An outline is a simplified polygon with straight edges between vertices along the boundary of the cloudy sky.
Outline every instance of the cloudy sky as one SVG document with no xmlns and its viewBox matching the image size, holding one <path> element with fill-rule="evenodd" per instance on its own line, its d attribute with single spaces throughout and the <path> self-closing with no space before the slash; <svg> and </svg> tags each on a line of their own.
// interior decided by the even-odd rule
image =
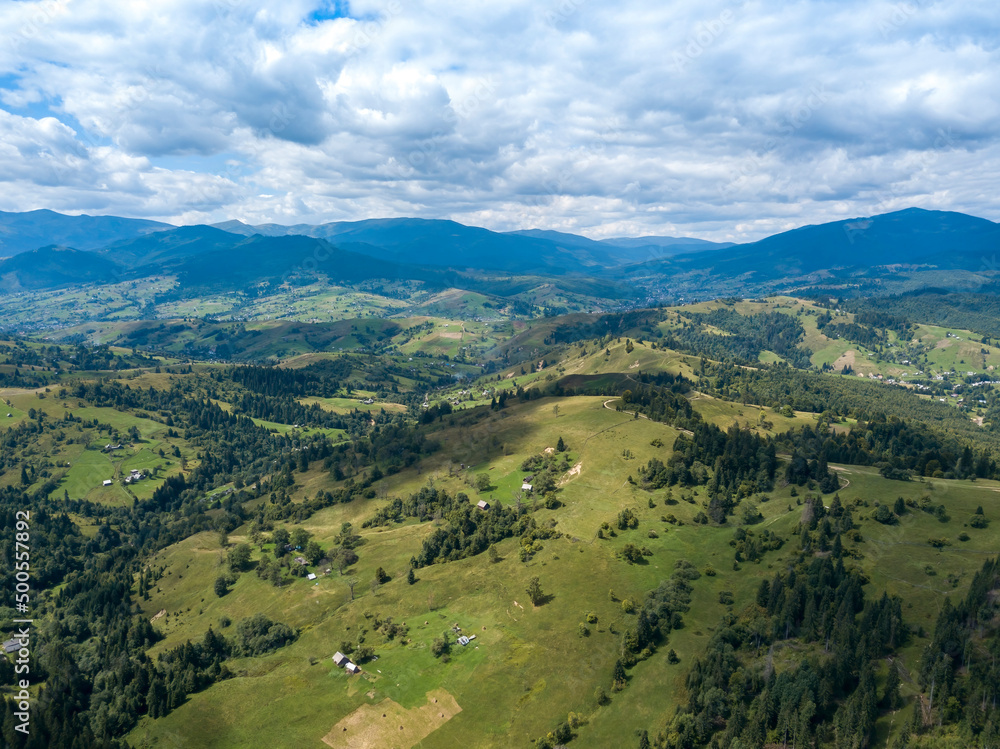
<svg viewBox="0 0 1000 749">
<path fill-rule="evenodd" d="M 253 223 L 318 222 L 392 216 L 447 218 L 500 230 L 537 227 L 605 236 L 664 234 L 742 241 L 801 225 L 916 206 L 963 211 L 1000 221 L 1000 13 L 994 0 L 808 0 L 640 0 L 609 3 L 596 0 L 366 0 L 354 3 L 311 0 L 8 0 L 0 4 L 0 210 L 47 208 L 72 213 L 114 214 L 194 224 L 236 218 Z"/>
</svg>

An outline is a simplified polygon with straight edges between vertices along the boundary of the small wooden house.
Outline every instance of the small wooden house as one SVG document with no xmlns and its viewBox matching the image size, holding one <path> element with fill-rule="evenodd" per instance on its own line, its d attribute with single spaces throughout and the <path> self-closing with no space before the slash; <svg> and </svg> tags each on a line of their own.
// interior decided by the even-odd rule
<svg viewBox="0 0 1000 749">
<path fill-rule="evenodd" d="M 349 663 L 349 659 L 345 655 L 338 651 L 334 654 L 333 659 L 334 663 L 339 667 L 345 666 L 345 663 Z"/>
<path fill-rule="evenodd" d="M 481 510 L 485 511 L 490 509 L 490 504 L 484 500 L 480 500 L 477 504 L 477 507 Z"/>
</svg>

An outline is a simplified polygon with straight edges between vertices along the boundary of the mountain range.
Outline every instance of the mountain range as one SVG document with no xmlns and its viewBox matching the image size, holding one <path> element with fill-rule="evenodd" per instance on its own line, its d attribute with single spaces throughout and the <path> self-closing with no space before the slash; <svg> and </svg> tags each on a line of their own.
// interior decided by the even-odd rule
<svg viewBox="0 0 1000 749">
<path fill-rule="evenodd" d="M 459 268 L 468 267 L 504 270 L 516 272 L 541 271 L 550 273 L 570 269 L 610 268 L 697 249 L 719 249 L 730 247 L 733 243 L 716 243 L 692 238 L 659 236 L 597 240 L 568 233 L 538 229 L 498 232 L 445 220 L 402 218 L 329 223 L 318 225 L 301 224 L 292 226 L 269 224 L 253 226 L 235 220 L 214 224 L 215 228 L 247 236 L 255 234 L 270 236 L 302 235 L 330 240 L 341 246 L 351 244 L 366 245 L 367 254 L 388 259 L 419 258 L 418 262 Z"/>
<path fill-rule="evenodd" d="M 176 227 L 159 222 L 110 216 L 69 216 L 46 210 L 0 214 L 0 251 L 9 256 L 0 262 L 0 292 L 55 288 L 81 283 L 101 283 L 163 275 L 176 275 L 183 285 L 234 289 L 259 280 L 321 274 L 334 281 L 351 282 L 375 278 L 424 281 L 436 286 L 484 287 L 509 276 L 538 277 L 569 287 L 586 278 L 601 288 L 589 291 L 614 299 L 637 294 L 636 278 L 652 286 L 678 279 L 696 279 L 687 286 L 711 294 L 715 281 L 737 279 L 751 290 L 782 282 L 801 285 L 825 280 L 872 277 L 903 270 L 992 271 L 1000 244 L 1000 224 L 960 213 L 913 208 L 881 215 L 801 227 L 751 243 L 734 245 L 681 237 L 628 237 L 600 240 L 549 230 L 498 232 L 445 220 L 401 218 L 289 226 L 270 224 L 254 226 L 238 222 Z"/>
<path fill-rule="evenodd" d="M 869 273 L 887 266 L 932 266 L 940 269 L 987 270 L 1000 246 L 1000 224 L 961 213 L 910 208 L 872 217 L 850 219 L 817 225 L 806 226 L 771 236 L 753 243 L 733 246 L 723 255 L 692 254 L 665 260 L 662 264 L 674 271 L 682 269 L 710 269 L 719 274 L 733 277 L 748 273 L 760 278 L 796 277 L 823 272 L 834 272 L 838 274 Z"/>
<path fill-rule="evenodd" d="M 154 232 L 172 229 L 172 225 L 150 220 L 125 218 L 113 216 L 65 215 L 51 210 L 44 209 L 18 213 L 0 211 L 0 257 L 8 257 L 50 245 L 67 246 L 82 250 L 95 250 L 119 240 L 133 238 Z"/>
</svg>

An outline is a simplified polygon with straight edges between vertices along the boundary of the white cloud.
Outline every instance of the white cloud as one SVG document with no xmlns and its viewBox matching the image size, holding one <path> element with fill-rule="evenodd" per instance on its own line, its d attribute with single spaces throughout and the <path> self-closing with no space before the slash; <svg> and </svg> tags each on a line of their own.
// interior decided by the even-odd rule
<svg viewBox="0 0 1000 749">
<path fill-rule="evenodd" d="M 167 2 L 41 0 L 0 5 L 0 103 L 0 178 L 6 183 L 1 209 L 95 210 L 187 222 L 229 218 L 286 223 L 406 215 L 445 217 L 505 230 L 535 226 L 599 235 L 663 233 L 742 241 L 791 226 L 916 205 L 964 211 L 1000 220 L 995 176 L 999 163 L 1000 19 L 990 3 L 725 0 L 601 3 L 591 0 L 509 3 L 378 0 L 351 3 L 349 17 L 312 16 L 320 0 L 174 0 Z"/>
</svg>

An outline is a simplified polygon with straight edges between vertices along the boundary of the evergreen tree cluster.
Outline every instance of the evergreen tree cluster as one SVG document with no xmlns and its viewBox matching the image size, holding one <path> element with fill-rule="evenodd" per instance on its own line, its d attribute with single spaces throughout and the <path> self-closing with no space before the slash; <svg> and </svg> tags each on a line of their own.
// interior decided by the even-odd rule
<svg viewBox="0 0 1000 749">
<path fill-rule="evenodd" d="M 823 324 L 824 316 L 820 316 L 817 321 L 818 328 L 829 338 L 841 338 L 865 347 L 871 350 L 877 350 L 888 344 L 888 337 L 884 329 L 870 327 L 851 322 L 843 322 Z"/>
<path fill-rule="evenodd" d="M 705 313 L 687 313 L 693 324 L 682 328 L 678 338 L 700 355 L 707 355 L 721 361 L 740 361 L 757 363 L 762 352 L 766 350 L 777 354 L 797 368 L 809 368 L 812 351 L 800 346 L 804 333 L 804 328 L 796 317 L 778 312 L 764 312 L 748 315 L 742 315 L 731 309 L 721 308 Z M 732 334 L 727 336 L 720 336 L 703 330 L 706 325 Z"/>
<path fill-rule="evenodd" d="M 884 595 L 874 602 L 865 599 L 862 576 L 829 557 L 812 557 L 786 573 L 761 582 L 755 602 L 738 614 L 728 613 L 700 657 L 693 662 L 687 678 L 688 702 L 657 736 L 659 745 L 676 749 L 691 749 L 709 744 L 713 747 L 755 747 L 784 744 L 809 747 L 816 741 L 842 748 L 871 746 L 876 719 L 886 702 L 877 690 L 875 676 L 881 659 L 907 641 L 908 631 L 902 621 L 900 600 Z M 793 645 L 810 653 L 800 658 L 798 664 L 779 671 L 774 664 L 776 650 Z"/>
<path fill-rule="evenodd" d="M 363 523 L 363 527 L 382 526 L 412 518 L 425 522 L 435 519 L 443 519 L 446 523 L 435 530 L 423 543 L 421 551 L 411 562 L 412 567 L 420 568 L 436 563 L 458 560 L 485 552 L 492 545 L 507 538 L 519 537 L 523 547 L 529 548 L 540 540 L 560 535 L 551 524 L 540 527 L 530 514 L 530 507 L 519 502 L 513 506 L 504 507 L 497 503 L 491 504 L 488 510 L 481 510 L 471 503 L 464 493 L 451 495 L 444 491 L 429 487 L 425 487 L 405 500 L 394 498 Z"/>
<path fill-rule="evenodd" d="M 1000 585 L 1000 561 L 990 558 L 974 576 L 964 600 L 954 606 L 947 597 L 939 614 L 932 639 L 925 649 L 920 664 L 919 681 L 927 708 L 914 718 L 914 734 L 928 733 L 928 742 L 951 739 L 971 747 L 991 747 L 1000 743 L 1000 707 L 997 700 L 1000 687 L 1000 600 L 997 595 Z"/>
<path fill-rule="evenodd" d="M 869 324 L 874 320 L 881 326 L 895 329 L 899 334 L 910 321 L 972 331 L 995 339 L 1000 338 L 1000 298 L 994 293 L 953 293 L 940 289 L 929 288 L 898 295 L 843 300 L 840 305 L 844 310 L 855 313 L 857 323 Z"/>
<path fill-rule="evenodd" d="M 229 380 L 256 394 L 272 397 L 301 397 L 305 396 L 332 397 L 340 390 L 341 383 L 350 377 L 355 366 L 346 357 L 339 357 L 301 368 L 250 366 L 231 367 L 219 375 L 219 381 Z"/>
<path fill-rule="evenodd" d="M 704 361 L 704 374 L 698 388 L 718 397 L 780 409 L 787 405 L 792 410 L 823 414 L 830 418 L 848 417 L 864 421 L 886 421 L 905 413 L 910 428 L 939 433 L 940 437 L 972 443 L 983 438 L 983 431 L 952 406 L 922 397 L 902 385 L 873 382 L 865 378 L 849 377 L 833 377 L 822 373 L 799 370 L 783 365 L 748 367 Z M 992 446 L 1000 446 L 1000 439 L 992 439 Z"/>
<path fill-rule="evenodd" d="M 759 562 L 767 551 L 778 550 L 783 546 L 785 540 L 769 529 L 764 529 L 758 532 L 751 529 L 741 527 L 736 530 L 730 544 L 734 548 L 735 562 L 747 561 L 752 562 Z"/>
</svg>

